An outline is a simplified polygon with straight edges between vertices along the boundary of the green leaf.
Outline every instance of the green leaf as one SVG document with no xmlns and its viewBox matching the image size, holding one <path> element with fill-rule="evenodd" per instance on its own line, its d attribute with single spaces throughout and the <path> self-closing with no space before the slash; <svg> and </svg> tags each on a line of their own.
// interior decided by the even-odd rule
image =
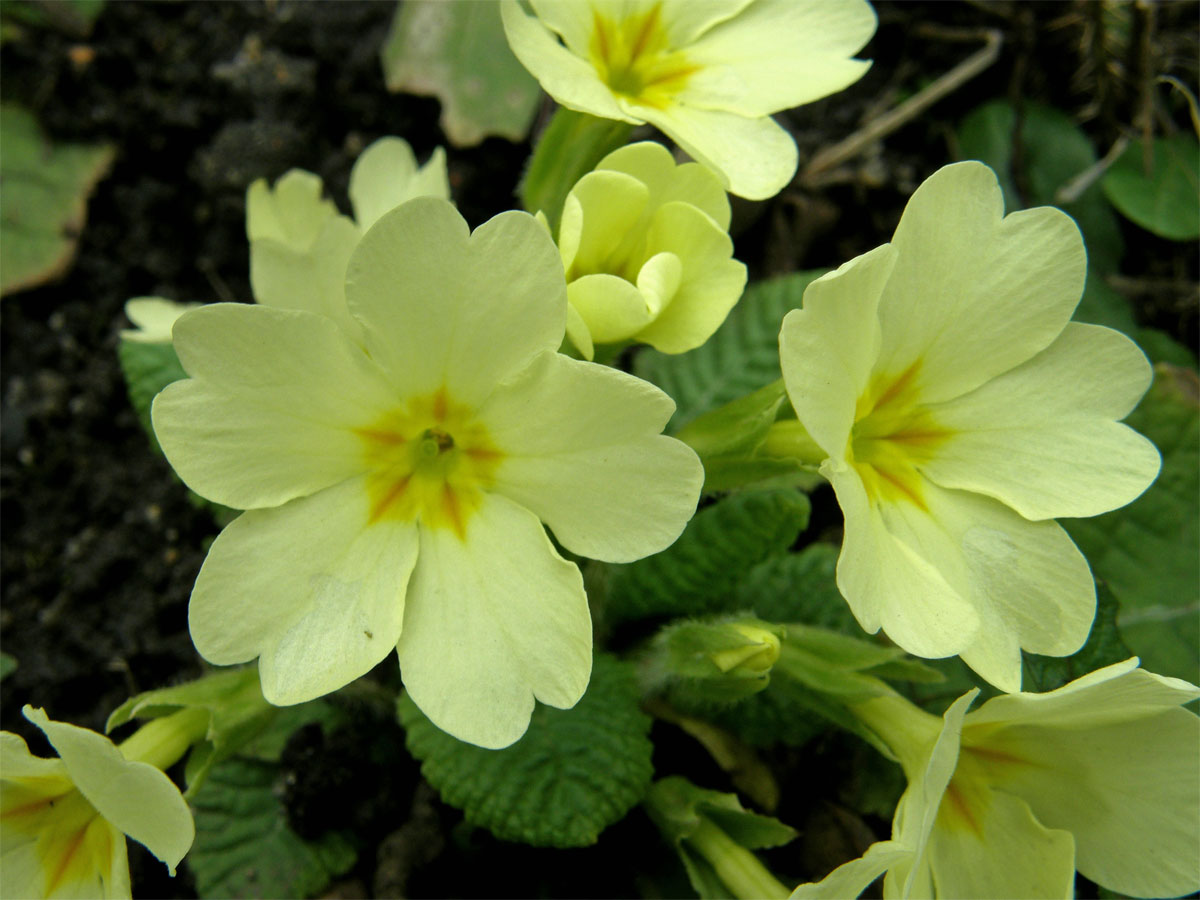
<svg viewBox="0 0 1200 900">
<path fill-rule="evenodd" d="M 333 877 L 346 872 L 355 864 L 357 853 L 345 834 L 331 831 L 315 841 L 304 841 L 287 826 L 285 811 L 276 795 L 282 791 L 280 767 L 263 761 L 233 758 L 214 768 L 202 789 L 192 798 L 197 838 L 186 860 L 195 877 L 197 892 L 201 898 L 236 897 L 311 897 L 322 891 Z"/>
<path fill-rule="evenodd" d="M 1133 141 L 1102 179 L 1104 194 L 1120 212 L 1135 223 L 1161 237 L 1178 241 L 1190 241 L 1200 237 L 1200 145 L 1194 135 L 1182 132 L 1170 137 L 1154 139 L 1147 166 L 1145 142 Z"/>
<path fill-rule="evenodd" d="M 2 680 L 12 673 L 18 667 L 18 662 L 16 658 L 9 654 L 0 651 L 0 680 Z"/>
<path fill-rule="evenodd" d="M 805 547 L 801 552 L 769 558 L 758 565 L 735 587 L 731 603 L 734 608 L 752 610 L 763 620 L 785 623 L 797 622 L 838 631 L 848 635 L 862 637 L 864 633 L 836 586 L 836 563 L 841 550 L 832 544 L 817 542 Z"/>
<path fill-rule="evenodd" d="M 405 693 L 398 702 L 398 715 L 407 732 L 406 746 L 421 763 L 422 775 L 438 790 L 445 802 L 463 810 L 469 822 L 486 828 L 501 839 L 541 846 L 576 847 L 594 844 L 603 830 L 623 817 L 643 796 L 653 775 L 648 717 L 639 707 L 640 696 L 631 665 L 597 653 L 587 693 L 572 710 L 560 710 L 539 704 L 533 713 L 528 731 L 518 743 L 501 750 L 489 750 L 459 741 L 434 726 Z"/>
<path fill-rule="evenodd" d="M 1200 541 L 1200 403 L 1200 383 L 1194 370 L 1162 363 L 1155 366 L 1155 382 L 1139 406 L 1125 421 L 1154 442 L 1162 455 L 1164 465 L 1156 482 L 1131 505 L 1091 519 L 1063 520 L 1064 526 L 1088 558 L 1097 577 L 1106 582 L 1119 603 L 1118 625 L 1123 639 L 1148 670 L 1197 682 L 1200 678 L 1200 561 L 1196 549 Z"/>
<path fill-rule="evenodd" d="M 997 99 L 977 108 L 965 117 L 957 132 L 961 159 L 979 159 L 994 169 L 1004 192 L 1007 211 L 1042 205 L 1059 206 L 1076 220 L 1084 237 L 1091 266 L 1105 275 L 1117 270 L 1124 248 L 1118 223 L 1098 184 L 1092 184 L 1074 201 L 1062 204 L 1057 201 L 1058 191 L 1098 161 L 1091 141 L 1069 116 L 1052 107 L 1030 102 L 1021 104 L 1019 118 L 1011 103 Z M 1013 154 L 1018 140 L 1020 155 Z M 1013 170 L 1017 159 L 1021 168 Z"/>
<path fill-rule="evenodd" d="M 498 3 L 447 3 L 440 0 L 409 0 L 399 5 L 381 55 L 387 88 L 391 91 L 437 96 L 442 104 L 441 128 L 451 143 L 460 147 L 477 145 L 490 135 L 498 135 L 513 141 L 522 141 L 528 133 L 540 96 L 540 86 L 513 55 L 508 45 L 501 21 Z"/>
<path fill-rule="evenodd" d="M 736 611 L 730 599 L 743 577 L 756 565 L 773 555 L 787 551 L 807 524 L 810 508 L 806 495 L 794 490 L 780 489 L 734 494 L 698 512 L 675 543 L 662 552 L 633 563 L 610 566 L 605 614 L 612 622 L 661 615 L 696 615 L 708 612 Z"/>
<path fill-rule="evenodd" d="M 0 106 L 0 142 L 3 146 L 0 175 L 4 190 L 0 193 L 0 296 L 40 285 L 64 274 L 73 259 L 86 216 L 86 200 L 95 185 L 109 169 L 116 151 L 111 145 L 50 145 L 30 113 L 16 105 L 4 104 Z"/>
<path fill-rule="evenodd" d="M 1138 327 L 1131 302 L 1105 282 L 1102 275 L 1089 266 L 1084 292 L 1071 318 L 1076 321 L 1101 325 L 1121 332 L 1132 338 L 1136 338 Z"/>
<path fill-rule="evenodd" d="M 154 397 L 169 384 L 188 377 L 180 362 L 172 344 L 122 340 L 118 346 L 118 356 L 129 398 L 143 427 L 149 436 L 156 450 L 158 446 L 151 423 L 150 410 Z"/>
<path fill-rule="evenodd" d="M 649 348 L 641 349 L 634 363 L 635 374 L 659 386 L 676 401 L 677 409 L 668 427 L 672 433 L 700 415 L 766 386 L 782 377 L 779 361 L 778 337 L 784 315 L 792 309 L 800 308 L 805 287 L 826 271 L 817 270 L 796 273 L 750 285 L 724 323 L 704 345 L 686 353 L 671 356 Z"/>
<path fill-rule="evenodd" d="M 1097 613 L 1087 640 L 1080 650 L 1068 657 L 1053 657 L 1024 653 L 1025 671 L 1022 690 L 1044 692 L 1054 690 L 1073 680 L 1098 669 L 1125 660 L 1134 655 L 1123 641 L 1117 627 L 1118 601 L 1102 581 L 1097 586 Z"/>
</svg>

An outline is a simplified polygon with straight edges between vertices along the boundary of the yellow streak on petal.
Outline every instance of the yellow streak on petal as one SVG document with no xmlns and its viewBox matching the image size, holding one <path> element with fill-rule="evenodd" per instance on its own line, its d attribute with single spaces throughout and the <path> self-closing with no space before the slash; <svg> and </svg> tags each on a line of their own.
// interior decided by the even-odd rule
<svg viewBox="0 0 1200 900">
<path fill-rule="evenodd" d="M 871 502 L 909 502 L 928 512 L 923 489 L 924 479 L 919 469 L 921 463 L 931 458 L 938 447 L 952 435 L 951 431 L 939 425 L 920 401 L 920 359 L 897 375 L 877 374 L 857 403 L 856 416 L 847 453 L 848 459 L 858 469 Z"/>
<path fill-rule="evenodd" d="M 364 459 L 368 470 L 367 487 L 370 499 L 369 525 L 385 520 L 416 521 L 427 527 L 449 529 L 464 540 L 470 516 L 481 505 L 484 492 L 492 486 L 496 470 L 504 456 L 493 444 L 486 429 L 466 406 L 455 403 L 444 387 L 426 396 L 414 398 L 370 425 L 355 429 L 355 434 L 362 440 Z"/>
<path fill-rule="evenodd" d="M 612 20 L 593 8 L 593 31 L 589 49 L 591 61 L 601 79 L 614 92 L 639 103 L 664 110 L 684 87 L 691 75 L 700 70 L 698 66 L 690 63 L 684 53 L 669 47 L 666 31 L 661 22 L 661 4 L 657 3 L 643 13 L 638 13 Z"/>
</svg>

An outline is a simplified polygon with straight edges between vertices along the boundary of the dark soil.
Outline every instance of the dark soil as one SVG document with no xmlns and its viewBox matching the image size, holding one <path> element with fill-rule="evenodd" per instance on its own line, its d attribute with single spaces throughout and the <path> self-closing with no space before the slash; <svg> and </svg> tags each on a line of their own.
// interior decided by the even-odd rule
<svg viewBox="0 0 1200 900">
<path fill-rule="evenodd" d="M 2 685 L 1 725 L 26 737 L 37 754 L 50 752 L 19 713 L 24 703 L 45 707 L 52 717 L 100 730 L 109 712 L 134 693 L 196 677 L 204 670 L 186 632 L 187 597 L 215 527 L 209 512 L 196 508 L 147 440 L 127 400 L 115 352 L 126 299 L 150 294 L 188 301 L 250 300 L 243 194 L 251 181 L 299 167 L 318 173 L 344 210 L 349 169 L 360 150 L 380 135 L 403 135 L 422 158 L 442 143 L 436 100 L 386 93 L 377 55 L 394 12 L 390 2 L 109 2 L 87 39 L 35 28 L 3 47 L 3 99 L 30 107 L 55 141 L 107 141 L 118 147 L 118 160 L 92 196 L 76 262 L 64 279 L 2 300 L 2 347 L 3 648 L 20 663 Z M 931 172 L 954 158 L 953 127 L 968 110 L 994 97 L 1038 99 L 1080 116 L 1103 152 L 1138 110 L 1137 77 L 1099 75 L 1085 38 L 1095 16 L 1087 3 L 878 3 L 880 31 L 862 55 L 876 60 L 867 78 L 842 94 L 784 116 L 797 137 L 803 161 L 973 53 L 978 41 L 945 40 L 945 29 L 998 29 L 1006 39 L 997 64 L 845 167 L 819 191 L 794 188 L 767 204 L 737 203 L 737 253 L 757 278 L 799 268 L 834 266 L 888 239 L 910 192 Z M 393 741 L 393 753 L 364 762 L 355 756 L 356 734 L 298 733 L 284 762 L 298 774 L 288 798 L 290 819 L 301 832 L 352 826 L 367 840 L 356 868 L 332 895 L 665 896 L 689 892 L 671 855 L 640 810 L 612 828 L 596 848 L 558 853 L 506 844 L 472 830 L 422 782 L 396 728 L 372 736 Z M 1124 264 L 1142 319 L 1196 348 L 1195 247 L 1162 241 L 1124 222 L 1128 249 Z M 472 227 L 516 204 L 511 192 L 530 147 L 492 138 L 476 149 L 448 149 L 454 197 Z M 840 816 L 834 779 L 845 744 L 772 756 L 783 790 L 792 824 Z M 1195 88 L 1197 5 L 1180 2 L 1159 7 L 1154 65 Z M 675 730 L 655 726 L 657 772 L 685 771 L 714 788 L 731 790 L 719 771 Z M 185 867 L 173 882 L 143 849 L 130 844 L 135 889 L 140 896 L 195 896 Z M 799 879 L 861 850 L 871 830 L 838 821 L 838 835 L 858 834 L 816 861 L 771 859 Z M 394 659 L 382 664 L 380 678 L 393 678 Z M 836 525 L 836 506 L 816 513 Z"/>
</svg>

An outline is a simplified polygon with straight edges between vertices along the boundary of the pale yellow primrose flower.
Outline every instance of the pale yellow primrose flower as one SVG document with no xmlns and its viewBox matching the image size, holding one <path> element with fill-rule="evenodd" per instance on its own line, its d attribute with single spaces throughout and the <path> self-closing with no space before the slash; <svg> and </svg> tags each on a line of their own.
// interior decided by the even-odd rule
<svg viewBox="0 0 1200 900">
<path fill-rule="evenodd" d="M 740 296 L 746 280 L 746 266 L 732 259 L 733 245 L 728 233 L 731 212 L 725 192 L 711 172 L 695 162 L 677 166 L 667 148 L 652 141 L 626 146 L 608 155 L 571 189 L 564 203 L 558 243 L 568 284 L 568 335 L 586 359 L 593 358 L 593 344 L 638 340 L 667 353 L 680 353 L 699 346 L 718 328 Z"/>
<path fill-rule="evenodd" d="M 820 470 L 831 481 L 844 514 L 845 535 L 837 569 L 837 584 L 864 630 L 883 630 L 903 649 L 926 658 L 959 654 L 978 674 L 1006 692 L 1021 689 L 1021 649 L 1045 655 L 1068 655 L 1083 645 L 1094 617 L 1095 593 L 1088 563 L 1053 517 L 1089 517 L 1130 503 L 1154 480 L 1160 457 L 1151 443 L 1118 421 L 1134 407 L 1152 380 L 1150 365 L 1135 344 L 1115 330 L 1069 322 L 1085 281 L 1086 257 L 1078 229 L 1067 215 L 1047 206 L 1003 215 L 1003 198 L 992 171 L 978 162 L 947 165 L 926 180 L 909 201 L 893 240 L 810 284 L 801 309 L 787 314 L 779 340 L 785 384 L 799 420 L 828 457 Z"/>
<path fill-rule="evenodd" d="M 289 171 L 272 188 L 261 178 L 248 188 L 246 227 L 250 242 L 251 288 L 257 303 L 284 309 L 303 309 L 332 317 L 354 338 L 361 340 L 357 324 L 348 314 L 343 293 L 347 263 L 362 235 L 384 213 L 417 196 L 433 196 L 448 200 L 450 196 L 444 149 L 438 147 L 424 166 L 418 167 L 411 147 L 401 138 L 385 136 L 362 151 L 351 172 L 349 193 L 355 219 L 340 215 L 334 203 L 324 198 L 321 178 L 302 169 Z"/>
<path fill-rule="evenodd" d="M 768 116 L 842 90 L 863 76 L 870 62 L 849 58 L 869 41 L 877 25 L 873 9 L 863 0 L 530 0 L 531 16 L 514 0 L 503 0 L 501 8 L 506 34 L 514 54 L 561 106 L 595 116 L 657 127 L 695 159 L 715 171 L 732 194 L 761 200 L 779 193 L 796 171 L 798 156 L 794 140 Z"/>
<path fill-rule="evenodd" d="M 1140 670 L 1136 657 L 1089 674 L 1045 694 L 1021 693 L 995 697 L 968 714 L 976 689 L 954 702 L 941 721 L 896 695 L 874 698 L 851 709 L 884 739 L 900 759 L 910 783 L 895 812 L 892 839 L 872 845 L 863 857 L 839 867 L 820 883 L 799 886 L 792 898 L 854 898 L 885 871 L 884 897 L 1001 898 L 1072 897 L 1075 871 L 1120 894 L 1135 897 L 1175 897 L 1200 890 L 1200 718 L 1180 707 L 1200 695 L 1195 685 Z"/>
<path fill-rule="evenodd" d="M 175 874 L 175 869 L 190 847 L 194 837 L 193 818 L 179 790 L 163 772 L 147 762 L 128 760 L 108 738 L 87 729 L 49 719 L 43 710 L 24 707 L 25 717 L 43 731 L 61 759 L 33 757 L 21 736 L 0 731 L 0 896 L 7 898 L 130 898 L 131 892 L 125 835 L 143 844 Z"/>
<path fill-rule="evenodd" d="M 264 696 L 275 704 L 295 704 L 331 692 L 365 673 L 396 647 L 406 689 L 435 724 L 462 740 L 488 747 L 504 747 L 524 734 L 535 698 L 555 707 L 570 708 L 586 690 L 591 666 L 591 624 L 580 571 L 557 554 L 539 520 L 573 553 L 608 561 L 631 561 L 671 545 L 694 511 L 704 473 L 688 447 L 659 433 L 675 408 L 667 394 L 627 373 L 558 355 L 567 307 L 561 261 L 545 229 L 526 213 L 504 212 L 472 233 L 448 201 L 420 197 L 383 216 L 362 238 L 351 259 L 344 295 L 364 341 L 361 347 L 325 316 L 253 305 L 216 304 L 191 312 L 174 326 L 175 347 L 190 378 L 167 387 L 153 403 L 154 428 L 167 457 L 188 486 L 209 499 L 246 511 L 215 540 L 192 593 L 189 619 L 193 641 L 206 660 L 223 665 L 258 658 Z"/>
<path fill-rule="evenodd" d="M 172 330 L 175 320 L 185 312 L 198 306 L 198 303 L 182 303 L 159 297 L 140 297 L 128 300 L 124 308 L 125 314 L 136 327 L 132 329 L 125 329 L 120 332 L 120 339 L 137 343 L 170 343 Z"/>
</svg>

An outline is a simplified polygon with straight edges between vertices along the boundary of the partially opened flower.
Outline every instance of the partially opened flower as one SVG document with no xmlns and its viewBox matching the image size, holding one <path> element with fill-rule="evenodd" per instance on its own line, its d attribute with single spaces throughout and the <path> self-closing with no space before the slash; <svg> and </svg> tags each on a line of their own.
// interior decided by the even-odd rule
<svg viewBox="0 0 1200 900">
<path fill-rule="evenodd" d="M 1003 200 L 993 172 L 978 162 L 966 162 L 939 169 L 912 196 L 891 243 L 863 255 L 808 286 L 803 309 L 787 314 L 779 340 L 784 379 L 798 419 L 827 455 L 821 471 L 832 482 L 845 518 L 845 535 L 837 572 L 838 585 L 861 625 L 870 633 L 882 628 L 900 647 L 925 658 L 958 654 L 980 675 L 1007 692 L 1021 688 L 1021 649 L 1045 655 L 1069 655 L 1084 642 L 1095 614 L 1095 587 L 1086 561 L 1053 517 L 1092 516 L 1130 503 L 1153 481 L 1160 464 L 1153 444 L 1121 423 L 1151 383 L 1151 367 L 1133 341 L 1108 328 L 1069 322 L 1083 286 L 1087 261 L 1078 229 L 1067 215 L 1050 207 L 1003 214 Z"/>
<path fill-rule="evenodd" d="M 153 425 L 169 460 L 189 487 L 208 498 L 247 511 L 218 536 L 198 577 L 190 605 L 190 629 L 199 652 L 222 665 L 258 658 L 264 696 L 275 704 L 297 703 L 332 691 L 365 673 L 396 647 L 406 689 L 435 724 L 463 740 L 489 747 L 503 747 L 522 736 L 535 701 L 570 708 L 584 692 L 591 669 L 591 622 L 579 569 L 559 556 L 541 522 L 574 554 L 627 562 L 672 544 L 693 512 L 703 477 L 699 461 L 684 444 L 659 434 L 675 406 L 658 388 L 622 372 L 559 355 L 567 308 L 561 261 L 546 231 L 527 213 L 503 213 L 473 232 L 447 201 L 420 197 L 381 217 L 353 251 L 345 293 L 362 345 L 324 315 L 250 305 L 216 304 L 189 313 L 175 324 L 174 343 L 190 379 L 170 385 L 154 402 Z"/>
<path fill-rule="evenodd" d="M 669 353 L 681 353 L 701 345 L 717 329 L 739 298 L 746 281 L 746 266 L 732 259 L 733 245 L 728 234 L 730 207 L 723 188 L 710 172 L 695 162 L 677 166 L 665 146 L 645 141 L 612 152 L 574 186 L 565 200 L 558 241 L 568 284 L 568 336 L 586 358 L 592 358 L 594 344 L 638 340 Z"/>
<path fill-rule="evenodd" d="M 0 896 L 7 898 L 130 898 L 131 892 L 125 839 L 127 835 L 145 846 L 169 867 L 171 875 L 192 844 L 195 831 L 191 814 L 179 790 L 163 772 L 148 762 L 128 758 L 107 738 L 93 731 L 49 719 L 43 710 L 24 707 L 25 717 L 43 731 L 60 759 L 33 757 L 21 736 L 0 731 Z"/>
<path fill-rule="evenodd" d="M 566 2 L 530 0 L 531 16 L 514 0 L 504 0 L 501 8 L 506 33 L 514 54 L 561 106 L 596 116 L 637 124 L 650 123 L 668 135 L 692 157 L 715 171 L 732 194 L 758 200 L 772 196 L 785 186 L 797 169 L 796 143 L 769 115 L 840 91 L 863 76 L 870 62 L 850 58 L 871 38 L 876 26 L 875 13 L 865 0 L 589 0 Z"/>
<path fill-rule="evenodd" d="M 793 898 L 854 898 L 885 871 L 884 897 L 997 898 L 1064 898 L 1073 896 L 1075 871 L 1124 896 L 1158 898 L 1185 895 L 1200 889 L 1200 718 L 1181 707 L 1200 695 L 1194 684 L 1138 670 L 1136 658 L 1101 669 L 1045 694 L 1020 693 L 993 698 L 973 713 L 967 711 L 978 690 L 955 701 L 941 721 L 896 695 L 867 700 L 851 710 L 889 745 L 903 765 L 909 784 L 896 809 L 891 840 L 872 845 L 863 857 L 843 865 L 818 884 L 800 885 Z"/>
<path fill-rule="evenodd" d="M 332 317 L 352 336 L 358 337 L 358 326 L 347 313 L 343 289 L 348 261 L 363 233 L 386 212 L 417 196 L 432 196 L 450 199 L 444 149 L 436 148 L 426 165 L 418 167 L 412 148 L 400 137 L 384 137 L 364 149 L 351 171 L 349 190 L 354 219 L 339 214 L 333 202 L 323 197 L 323 183 L 317 175 L 301 170 L 288 171 L 271 189 L 263 178 L 252 184 L 247 193 L 246 231 L 250 241 L 251 287 L 257 303 L 284 309 L 304 309 Z"/>
</svg>

